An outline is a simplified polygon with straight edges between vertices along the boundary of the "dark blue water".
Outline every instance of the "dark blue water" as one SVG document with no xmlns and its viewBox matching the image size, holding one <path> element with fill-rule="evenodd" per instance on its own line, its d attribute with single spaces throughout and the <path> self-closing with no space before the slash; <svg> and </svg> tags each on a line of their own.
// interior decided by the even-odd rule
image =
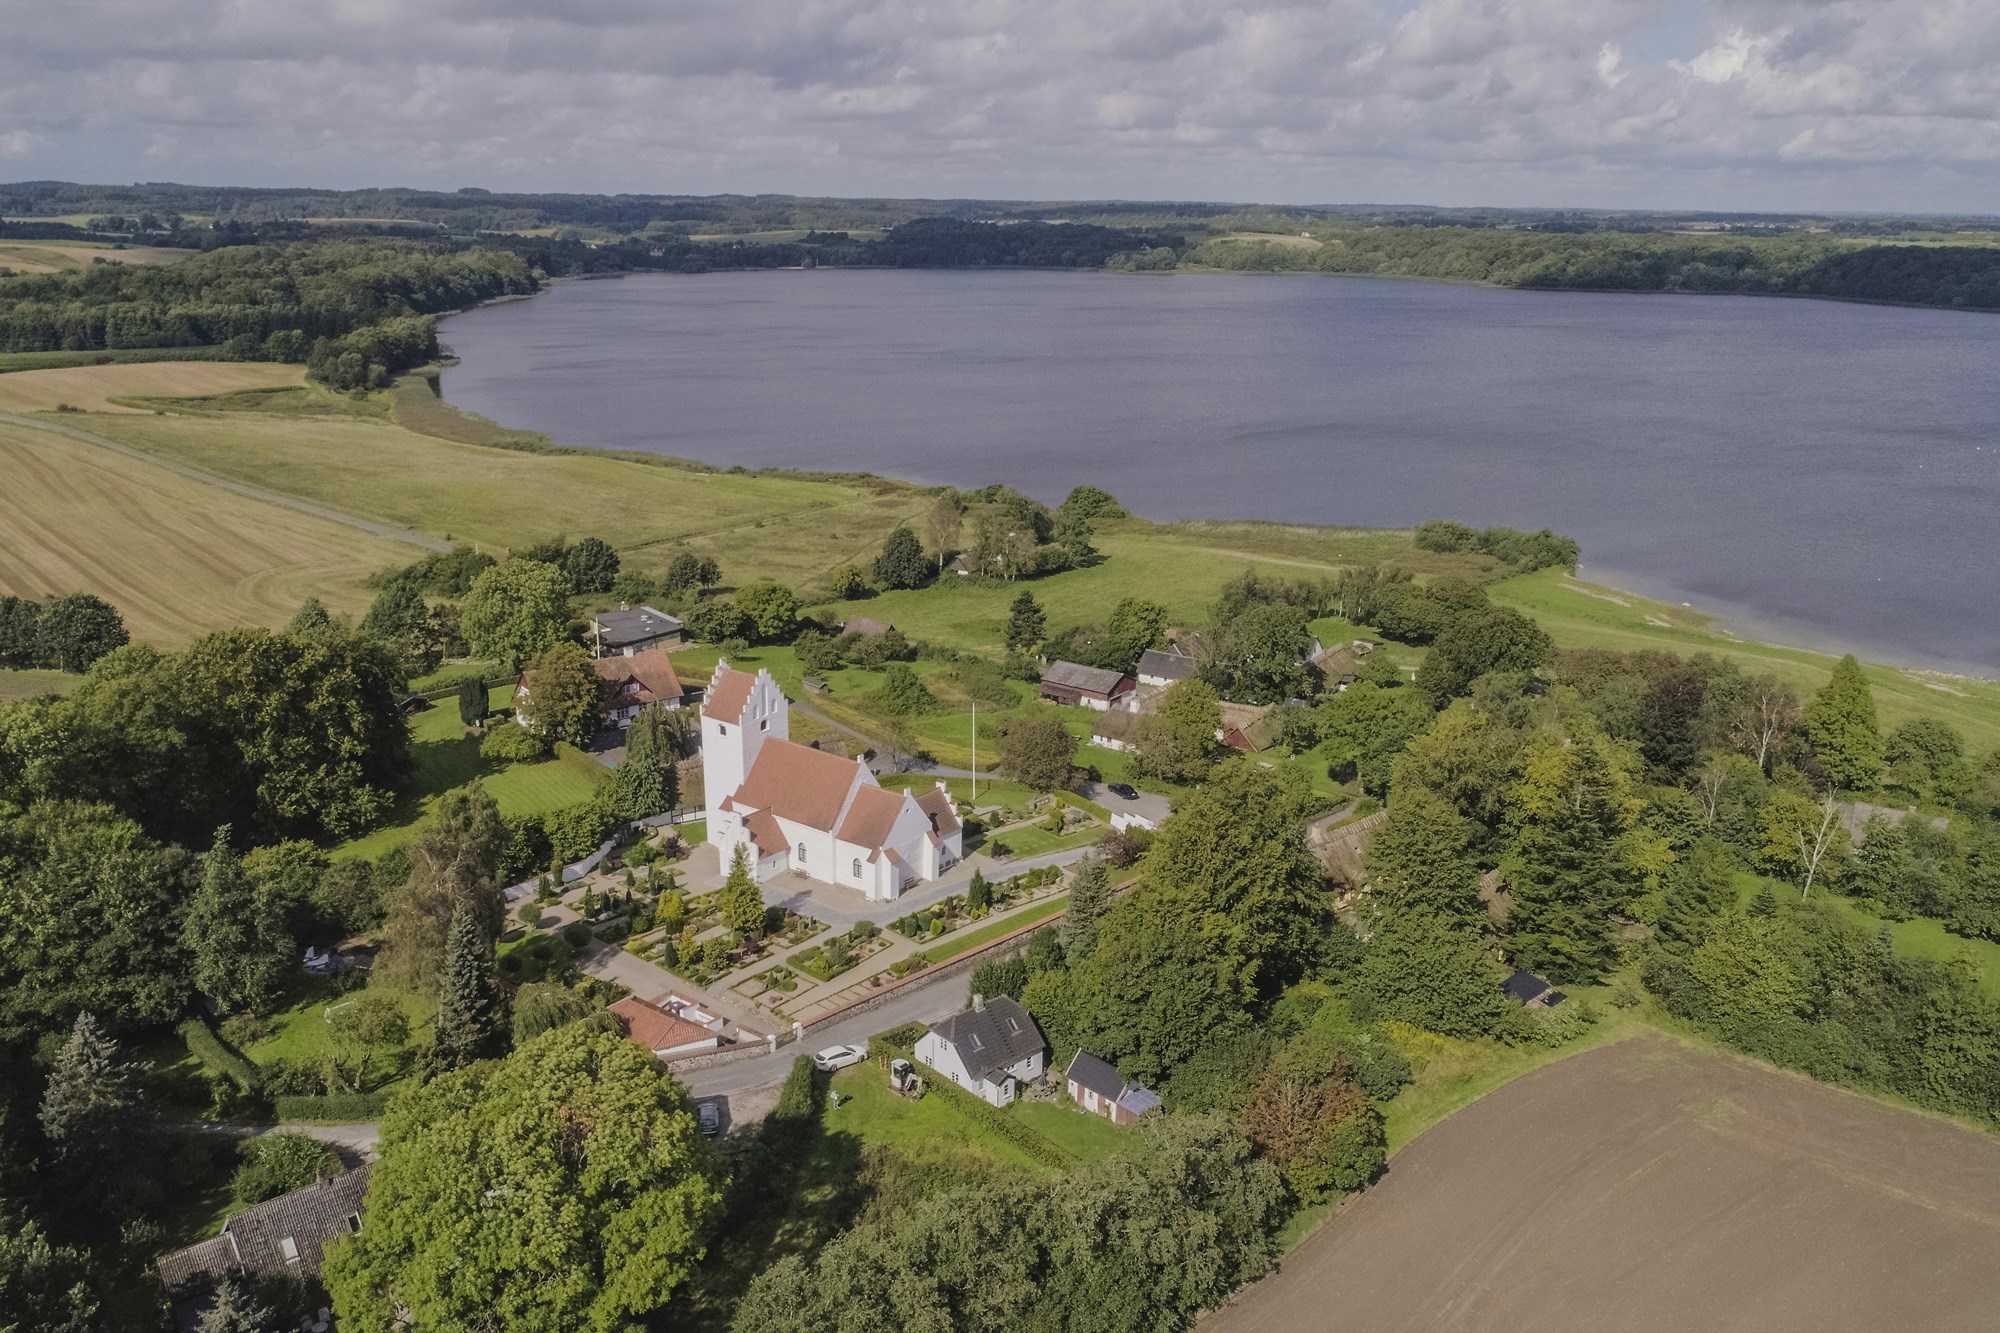
<svg viewBox="0 0 2000 1333">
<path fill-rule="evenodd" d="M 571 443 L 654 451 L 725 464 L 855 470 L 968 486 L 1002 481 L 1050 501 L 1090 481 L 1149 517 L 1244 517 L 1319 523 L 1401 526 L 1429 516 L 1566 531 L 1583 543 L 1586 575 L 1737 618 L 1760 633 L 1938 667 L 2000 669 L 2000 317 L 1756 298 L 1542 294 L 1409 282 L 1303 277 L 821 271 L 590 280 L 450 319 L 443 335 L 465 362 L 445 375 L 446 396 L 464 408 Z"/>
</svg>

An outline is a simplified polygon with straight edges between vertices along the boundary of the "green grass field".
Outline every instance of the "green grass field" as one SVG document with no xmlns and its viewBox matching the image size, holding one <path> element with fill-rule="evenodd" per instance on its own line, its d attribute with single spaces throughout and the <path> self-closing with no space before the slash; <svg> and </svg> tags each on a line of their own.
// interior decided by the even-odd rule
<svg viewBox="0 0 2000 1333">
<path fill-rule="evenodd" d="M 1544 571 L 1499 582 L 1490 590 L 1494 600 L 1522 611 L 1540 623 L 1561 647 L 1667 651 L 1684 654 L 1704 652 L 1733 660 L 1748 672 L 1775 674 L 1806 694 L 1825 684 L 1836 658 L 1825 654 L 1740 639 L 1698 612 L 1579 581 L 1559 571 Z M 1918 716 L 1938 718 L 1955 726 L 1976 752 L 2000 747 L 2000 682 L 1871 664 L 1866 669 L 1884 729 Z"/>
<path fill-rule="evenodd" d="M 498 766 L 479 755 L 480 738 L 465 733 L 452 700 L 445 700 L 411 719 L 413 774 L 411 789 L 383 826 L 337 847 L 330 853 L 337 858 L 375 858 L 413 839 L 427 821 L 439 796 L 470 781 L 479 780 L 505 815 L 546 813 L 585 800 L 610 777 L 609 771 L 589 756 L 564 745 L 549 759 Z"/>
<path fill-rule="evenodd" d="M 1005 936 L 1051 919 L 1067 909 L 1069 897 L 1065 894 L 1044 901 L 1017 915 L 994 921 L 964 936 L 949 941 L 936 948 L 924 950 L 933 964 L 945 962 L 962 956 Z"/>
<path fill-rule="evenodd" d="M 293 1066 L 317 1069 L 332 1046 L 332 1028 L 327 1019 L 328 1008 L 360 995 L 359 991 L 342 994 L 332 979 L 307 979 L 302 983 L 288 1005 L 270 1017 L 271 1034 L 245 1047 L 242 1053 L 260 1066 L 281 1059 Z M 370 1059 L 370 1093 L 401 1085 L 412 1075 L 411 1058 L 426 1039 L 424 1031 L 436 1012 L 435 996 L 377 985 L 369 988 L 369 994 L 387 994 L 399 1002 L 410 1027 L 410 1039 L 396 1052 L 375 1052 Z"/>
<path fill-rule="evenodd" d="M 82 679 L 81 675 L 49 669 L 22 668 L 18 669 L 0 669 L 0 702 L 31 698 L 46 694 L 66 694 L 72 691 Z"/>
</svg>

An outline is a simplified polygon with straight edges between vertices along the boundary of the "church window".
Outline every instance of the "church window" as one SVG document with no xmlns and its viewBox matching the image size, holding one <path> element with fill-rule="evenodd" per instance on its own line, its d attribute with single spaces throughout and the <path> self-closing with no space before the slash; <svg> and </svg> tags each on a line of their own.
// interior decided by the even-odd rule
<svg viewBox="0 0 2000 1333">
<path fill-rule="evenodd" d="M 861 862 L 859 858 L 855 858 L 852 862 L 852 877 L 859 879 L 862 875 Z"/>
</svg>

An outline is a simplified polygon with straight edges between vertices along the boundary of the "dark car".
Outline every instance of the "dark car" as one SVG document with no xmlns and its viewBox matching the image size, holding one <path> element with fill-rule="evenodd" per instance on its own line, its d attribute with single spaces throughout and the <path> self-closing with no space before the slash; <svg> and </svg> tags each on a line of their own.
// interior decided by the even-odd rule
<svg viewBox="0 0 2000 1333">
<path fill-rule="evenodd" d="M 1132 785 L 1124 783 L 1109 784 L 1109 790 L 1127 801 L 1138 799 L 1139 793 Z"/>
</svg>

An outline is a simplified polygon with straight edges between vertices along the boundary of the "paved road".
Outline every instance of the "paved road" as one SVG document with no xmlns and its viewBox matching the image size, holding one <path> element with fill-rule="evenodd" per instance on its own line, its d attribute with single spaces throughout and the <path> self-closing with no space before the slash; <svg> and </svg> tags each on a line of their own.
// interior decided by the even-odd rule
<svg viewBox="0 0 2000 1333">
<path fill-rule="evenodd" d="M 677 1075 L 697 1097 L 747 1092 L 781 1083 L 798 1055 L 839 1043 L 862 1044 L 875 1033 L 910 1022 L 935 1022 L 966 1007 L 969 978 L 963 973 L 909 986 L 878 1008 L 812 1031 L 803 1044 L 782 1046 L 775 1053 Z"/>
<path fill-rule="evenodd" d="M 436 552 L 449 552 L 450 544 L 408 528 L 363 518 L 325 505 L 252 484 L 240 482 L 192 464 L 129 446 L 68 424 L 15 413 L 0 413 L 0 423 L 39 430 L 115 452 L 176 474 L 244 496 Z"/>
<path fill-rule="evenodd" d="M 250 1138 L 272 1133 L 298 1134 L 315 1139 L 337 1149 L 350 1163 L 375 1156 L 379 1138 L 380 1122 L 345 1122 L 341 1123 L 283 1122 L 272 1124 L 244 1124 L 232 1122 L 204 1122 L 200 1127 L 203 1131 L 240 1138 Z"/>
</svg>

